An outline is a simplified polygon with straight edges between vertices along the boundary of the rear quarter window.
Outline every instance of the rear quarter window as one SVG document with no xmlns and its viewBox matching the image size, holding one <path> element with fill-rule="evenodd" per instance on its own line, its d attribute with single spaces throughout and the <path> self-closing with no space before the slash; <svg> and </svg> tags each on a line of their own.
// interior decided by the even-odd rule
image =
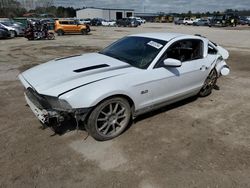
<svg viewBox="0 0 250 188">
<path fill-rule="evenodd" d="M 208 44 L 208 54 L 214 55 L 217 54 L 217 51 L 212 45 Z"/>
</svg>

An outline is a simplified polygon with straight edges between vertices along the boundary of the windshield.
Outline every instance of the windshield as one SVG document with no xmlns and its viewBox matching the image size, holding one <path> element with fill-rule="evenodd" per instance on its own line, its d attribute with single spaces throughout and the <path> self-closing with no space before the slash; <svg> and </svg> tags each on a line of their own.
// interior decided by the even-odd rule
<svg viewBox="0 0 250 188">
<path fill-rule="evenodd" d="M 149 66 L 154 59 L 164 46 L 166 45 L 167 41 L 160 40 L 156 39 L 141 37 L 125 37 L 114 43 L 109 46 L 100 52 L 99 53 L 115 58 L 131 65 L 138 68 L 145 69 Z"/>
<path fill-rule="evenodd" d="M 14 25 L 10 22 L 1 22 L 3 25 L 8 26 L 12 26 Z"/>
</svg>

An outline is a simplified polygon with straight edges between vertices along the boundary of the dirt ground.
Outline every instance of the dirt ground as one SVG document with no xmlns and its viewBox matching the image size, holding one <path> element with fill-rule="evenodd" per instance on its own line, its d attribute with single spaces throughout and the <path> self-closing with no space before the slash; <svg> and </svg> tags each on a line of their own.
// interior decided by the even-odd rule
<svg viewBox="0 0 250 188">
<path fill-rule="evenodd" d="M 31 41 L 21 38 L 0 41 L 0 180 L 0 188 L 13 187 L 24 188 L 35 187 L 39 188 L 56 187 L 119 188 L 124 187 L 155 188 L 160 187 L 165 188 L 169 187 L 218 188 L 250 187 L 250 33 L 250 29 L 227 29 L 185 26 L 177 26 L 170 24 L 148 24 L 138 28 L 94 28 L 90 35 L 86 36 L 76 35 L 69 35 L 57 38 L 53 41 Z M 55 58 L 75 54 L 97 51 L 117 39 L 128 34 L 141 32 L 177 32 L 193 34 L 198 33 L 204 35 L 227 48 L 230 52 L 230 58 L 228 62 L 231 68 L 231 74 L 227 77 L 220 78 L 218 82 L 219 90 L 214 90 L 212 94 L 205 98 L 193 98 L 179 102 L 162 109 L 137 118 L 135 122 L 124 134 L 113 140 L 105 142 L 98 142 L 89 137 L 85 131 L 72 130 L 60 135 L 54 135 L 50 129 L 41 130 L 41 125 L 25 104 L 22 87 L 17 77 L 20 71 Z"/>
</svg>

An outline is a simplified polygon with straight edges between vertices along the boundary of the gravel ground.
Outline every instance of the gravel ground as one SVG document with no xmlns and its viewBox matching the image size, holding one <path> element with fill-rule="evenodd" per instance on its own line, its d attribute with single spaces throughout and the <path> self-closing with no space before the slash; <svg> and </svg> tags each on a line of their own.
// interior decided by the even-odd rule
<svg viewBox="0 0 250 188">
<path fill-rule="evenodd" d="M 170 24 L 152 24 L 148 23 L 138 28 L 115 28 L 93 27 L 91 34 L 86 36 L 76 35 L 69 35 L 58 37 L 53 41 L 28 41 L 23 38 L 18 38 L 0 41 L 0 171 L 0 187 L 16 187 L 20 188 L 39 187 L 87 187 L 91 188 L 134 187 L 151 188 L 182 187 L 213 188 L 250 187 L 250 114 L 250 27 L 229 29 L 184 26 L 177 26 Z M 85 131 L 75 131 L 73 127 L 61 135 L 56 135 L 49 129 L 41 130 L 41 125 L 25 104 L 22 87 L 16 76 L 21 71 L 54 58 L 75 54 L 97 51 L 117 39 L 128 34 L 143 32 L 178 32 L 192 34 L 198 33 L 203 35 L 227 48 L 230 52 L 228 63 L 231 68 L 231 74 L 227 77 L 220 78 L 218 82 L 219 90 L 214 90 L 212 94 L 205 98 L 193 98 L 185 100 L 137 118 L 135 122 L 124 134 L 113 140 L 105 142 L 98 142 L 89 137 Z"/>
</svg>

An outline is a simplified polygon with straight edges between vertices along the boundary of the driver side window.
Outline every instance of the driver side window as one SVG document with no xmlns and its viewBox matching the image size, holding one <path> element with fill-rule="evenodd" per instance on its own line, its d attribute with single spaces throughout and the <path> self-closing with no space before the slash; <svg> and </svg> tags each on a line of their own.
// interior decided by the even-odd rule
<svg viewBox="0 0 250 188">
<path fill-rule="evenodd" d="M 164 54 L 160 59 L 158 66 L 158 67 L 162 65 L 163 65 L 163 61 L 168 58 L 176 59 L 181 61 L 182 62 L 190 61 L 203 58 L 203 41 L 202 41 L 198 39 L 188 39 L 184 40 L 181 40 L 176 42 L 169 47 Z"/>
</svg>

